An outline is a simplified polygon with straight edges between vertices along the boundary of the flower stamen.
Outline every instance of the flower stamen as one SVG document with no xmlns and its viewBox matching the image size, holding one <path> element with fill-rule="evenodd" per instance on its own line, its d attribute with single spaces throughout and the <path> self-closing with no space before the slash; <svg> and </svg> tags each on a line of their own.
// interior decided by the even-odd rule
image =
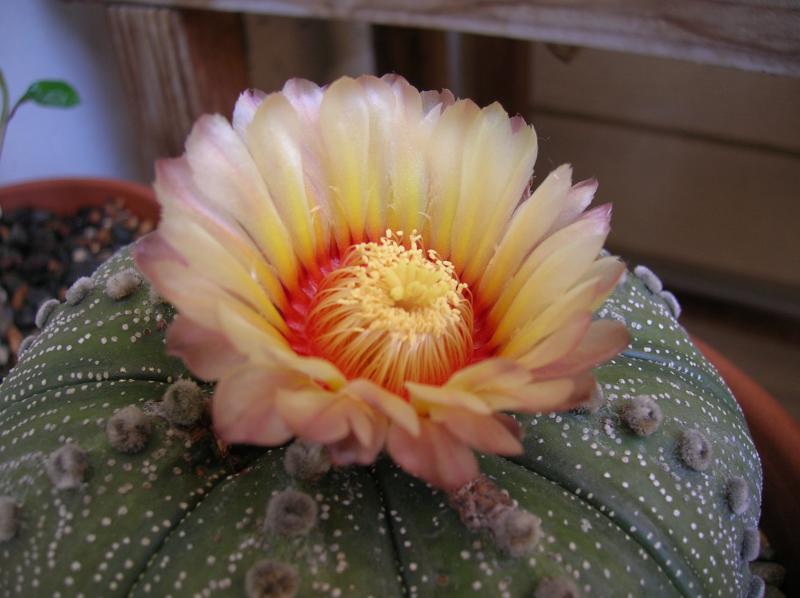
<svg viewBox="0 0 800 598">
<path fill-rule="evenodd" d="M 413 231 L 404 242 L 404 233 L 388 231 L 379 242 L 366 242 L 352 246 L 344 257 L 340 266 L 322 280 L 309 310 L 307 328 L 314 353 L 332 361 L 349 377 L 367 378 L 394 392 L 403 393 L 405 382 L 441 383 L 467 362 L 472 352 L 473 313 L 466 284 L 459 281 L 452 263 L 440 258 L 435 251 L 423 249 L 421 236 Z"/>
</svg>

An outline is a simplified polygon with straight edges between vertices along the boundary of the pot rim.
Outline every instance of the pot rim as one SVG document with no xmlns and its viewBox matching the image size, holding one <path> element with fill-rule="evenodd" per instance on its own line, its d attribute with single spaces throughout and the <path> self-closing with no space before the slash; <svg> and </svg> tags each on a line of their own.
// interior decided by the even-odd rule
<svg viewBox="0 0 800 598">
<path fill-rule="evenodd" d="M 36 207 L 50 210 L 56 213 L 67 215 L 75 212 L 81 207 L 103 205 L 109 198 L 120 197 L 130 211 L 138 217 L 151 219 L 157 222 L 159 215 L 159 207 L 153 191 L 149 186 L 136 182 L 118 179 L 97 177 L 59 177 L 55 178 L 36 179 L 0 186 L 0 209 L 15 209 L 25 207 Z"/>
</svg>

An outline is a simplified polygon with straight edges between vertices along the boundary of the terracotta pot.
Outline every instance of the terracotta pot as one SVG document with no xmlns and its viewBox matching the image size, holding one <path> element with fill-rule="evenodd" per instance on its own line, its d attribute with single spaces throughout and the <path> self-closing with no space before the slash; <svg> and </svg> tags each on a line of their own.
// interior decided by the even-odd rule
<svg viewBox="0 0 800 598">
<path fill-rule="evenodd" d="M 5 210 L 27 207 L 46 209 L 59 214 L 67 215 L 75 213 L 82 207 L 101 206 L 110 198 L 121 198 L 128 210 L 140 218 L 149 219 L 156 223 L 159 218 L 159 207 L 150 188 L 140 184 L 126 181 L 96 178 L 62 178 L 31 181 L 0 187 L 0 207 Z"/>
<path fill-rule="evenodd" d="M 800 575 L 790 564 L 800 563 L 800 467 L 800 424 L 760 385 L 713 348 L 694 336 L 693 341 L 714 365 L 731 389 L 743 410 L 762 461 L 764 476 L 764 484 L 761 526 L 776 550 L 778 558 L 788 568 L 786 584 L 783 590 L 789 595 L 800 595 Z"/>
</svg>

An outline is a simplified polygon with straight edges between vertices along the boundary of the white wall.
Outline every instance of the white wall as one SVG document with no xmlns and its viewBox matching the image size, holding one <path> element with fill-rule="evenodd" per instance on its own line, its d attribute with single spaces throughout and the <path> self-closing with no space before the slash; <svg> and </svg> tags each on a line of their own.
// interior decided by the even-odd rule
<svg viewBox="0 0 800 598">
<path fill-rule="evenodd" d="M 0 161 L 0 184 L 30 179 L 63 176 L 97 176 L 139 180 L 144 177 L 138 161 L 133 125 L 115 60 L 102 6 L 57 0 L 0 0 L 0 62 L 14 102 L 33 80 L 44 78 L 65 79 L 75 86 L 81 96 L 81 105 L 70 109 L 43 108 L 29 103 L 22 107 L 11 122 Z"/>
</svg>

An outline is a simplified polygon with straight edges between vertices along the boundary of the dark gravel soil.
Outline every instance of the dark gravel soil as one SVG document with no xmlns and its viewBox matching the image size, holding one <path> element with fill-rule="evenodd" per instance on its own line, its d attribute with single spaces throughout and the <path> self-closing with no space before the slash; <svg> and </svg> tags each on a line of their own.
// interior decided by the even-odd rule
<svg viewBox="0 0 800 598">
<path fill-rule="evenodd" d="M 0 381 L 16 361 L 17 350 L 23 338 L 35 331 L 35 316 L 39 306 L 52 297 L 63 301 L 65 290 L 78 278 L 89 275 L 116 250 L 153 229 L 154 223 L 150 221 L 141 221 L 124 207 L 124 202 L 118 198 L 110 198 L 103 207 L 82 208 L 74 216 L 60 216 L 46 210 L 25 208 L 0 212 Z"/>
</svg>

